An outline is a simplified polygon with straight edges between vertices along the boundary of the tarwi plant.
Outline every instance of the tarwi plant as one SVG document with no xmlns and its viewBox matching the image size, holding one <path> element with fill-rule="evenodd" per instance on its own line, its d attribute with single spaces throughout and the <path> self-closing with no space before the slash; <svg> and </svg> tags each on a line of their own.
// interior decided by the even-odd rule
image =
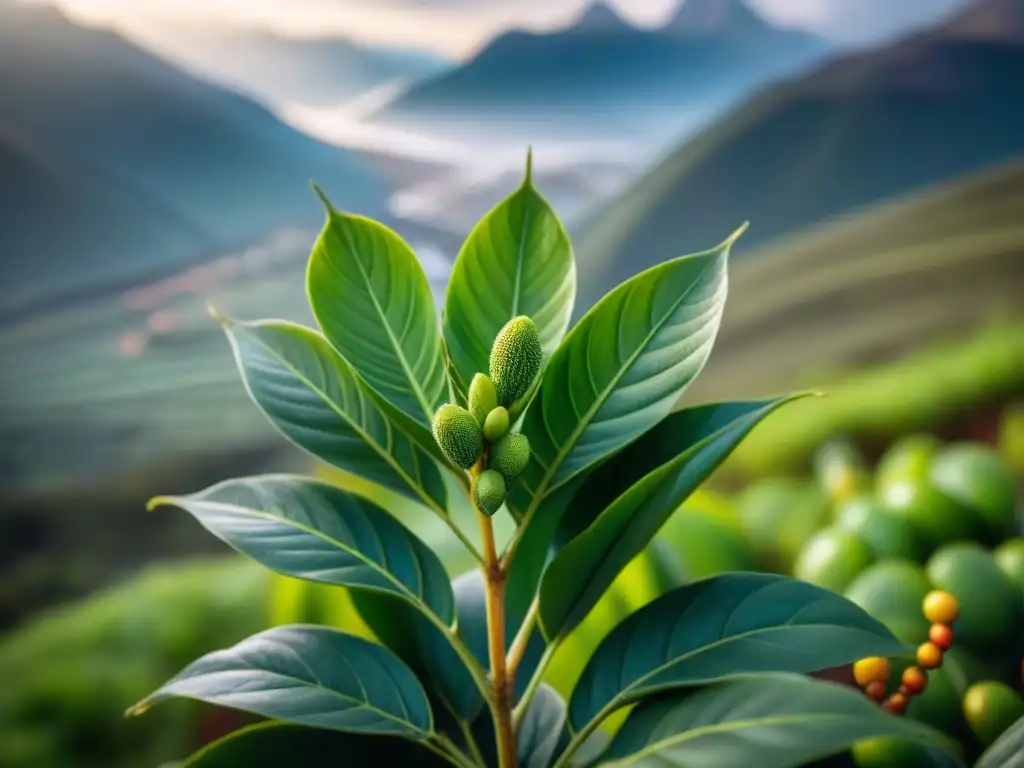
<svg viewBox="0 0 1024 768">
<path fill-rule="evenodd" d="M 860 691 L 809 676 L 868 657 L 914 655 L 881 624 L 845 598 L 803 582 L 769 574 L 728 573 L 669 591 L 620 622 L 597 647 L 566 700 L 545 682 L 556 651 L 670 516 L 762 419 L 795 396 L 676 408 L 681 395 L 709 358 L 725 305 L 728 254 L 739 232 L 708 251 L 669 260 L 617 286 L 570 329 L 577 271 L 569 239 L 552 210 L 533 186 L 528 160 L 525 181 L 471 231 L 455 263 L 440 324 L 428 282 L 410 246 L 384 225 L 331 207 L 310 258 L 307 288 L 318 330 L 280 321 L 240 322 L 221 317 L 249 395 L 282 434 L 317 458 L 407 498 L 448 527 L 479 565 L 452 581 L 436 554 L 382 505 L 322 481 L 281 474 L 229 480 L 194 495 L 156 498 L 151 504 L 180 506 L 235 549 L 283 575 L 346 588 L 374 639 L 312 624 L 275 627 L 193 663 L 129 712 L 137 714 L 168 697 L 187 697 L 267 719 L 205 748 L 187 766 L 486 766 L 540 768 L 582 765 L 795 766 L 846 750 L 860 738 L 886 736 L 926 742 L 942 738 L 923 725 L 892 715 Z M 495 516 L 508 514 L 512 534 L 496 536 Z M 467 510 L 479 530 L 459 524 Z"/>
</svg>

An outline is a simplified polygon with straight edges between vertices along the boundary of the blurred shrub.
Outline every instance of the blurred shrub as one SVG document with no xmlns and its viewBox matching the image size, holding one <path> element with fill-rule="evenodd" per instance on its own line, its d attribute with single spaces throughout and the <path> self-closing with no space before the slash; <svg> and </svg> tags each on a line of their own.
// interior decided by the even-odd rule
<svg viewBox="0 0 1024 768">
<path fill-rule="evenodd" d="M 154 689 L 198 655 L 235 642 L 265 626 L 268 576 L 259 568 L 233 558 L 201 561 L 169 567 L 153 567 L 133 580 L 79 604 L 46 615 L 0 641 L 0 765 L 11 768 L 141 768 L 184 755 L 207 736 L 203 729 L 231 728 L 231 723 L 218 724 L 219 713 L 208 711 L 204 718 L 198 707 L 179 701 L 144 719 L 124 720 L 123 709 Z"/>
</svg>

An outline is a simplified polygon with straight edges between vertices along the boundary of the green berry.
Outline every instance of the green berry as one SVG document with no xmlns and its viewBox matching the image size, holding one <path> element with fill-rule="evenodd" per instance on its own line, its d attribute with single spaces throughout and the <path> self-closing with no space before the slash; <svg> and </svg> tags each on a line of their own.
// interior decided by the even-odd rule
<svg viewBox="0 0 1024 768">
<path fill-rule="evenodd" d="M 499 331 L 492 348 L 489 365 L 491 378 L 496 388 L 500 404 L 510 406 L 524 396 L 530 388 L 540 369 L 542 351 L 539 333 L 533 321 L 528 316 L 519 316 L 511 320 Z"/>
<path fill-rule="evenodd" d="M 507 434 L 509 427 L 509 415 L 507 409 L 499 405 L 489 413 L 486 418 L 484 423 L 483 432 L 486 439 L 491 442 L 496 442 L 502 438 Z"/>
<path fill-rule="evenodd" d="M 433 425 L 433 435 L 446 457 L 458 466 L 467 469 L 477 461 L 483 449 L 483 437 L 479 426 L 469 411 L 453 404 L 445 404 L 435 414 Z"/>
<path fill-rule="evenodd" d="M 469 410 L 482 428 L 488 414 L 499 405 L 496 390 L 492 381 L 488 376 L 482 373 L 476 373 L 473 378 L 468 391 L 468 402 Z"/>
<path fill-rule="evenodd" d="M 481 473 L 477 479 L 476 490 L 476 504 L 481 511 L 488 516 L 492 515 L 500 508 L 506 497 L 506 486 L 502 475 L 497 471 L 489 469 Z"/>
<path fill-rule="evenodd" d="M 490 464 L 491 468 L 498 471 L 508 481 L 513 480 L 525 470 L 530 458 L 530 446 L 528 438 L 523 433 L 512 433 L 507 435 L 496 444 L 491 451 Z"/>
</svg>

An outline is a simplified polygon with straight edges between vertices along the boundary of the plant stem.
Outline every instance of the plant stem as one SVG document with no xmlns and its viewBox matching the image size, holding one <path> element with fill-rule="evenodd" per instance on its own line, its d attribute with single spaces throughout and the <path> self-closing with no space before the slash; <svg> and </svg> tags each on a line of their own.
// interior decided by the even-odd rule
<svg viewBox="0 0 1024 768">
<path fill-rule="evenodd" d="M 518 632 L 510 646 L 506 663 L 508 674 L 514 677 L 523 658 L 538 617 L 539 602 L 536 596 L 531 604 Z"/>
<path fill-rule="evenodd" d="M 487 764 L 483 756 L 476 739 L 472 731 L 470 724 L 462 718 L 458 718 L 459 725 L 472 756 L 476 763 L 485 768 Z"/>
<path fill-rule="evenodd" d="M 433 740 L 428 739 L 422 743 L 431 751 L 450 762 L 462 768 L 476 768 L 485 764 L 475 762 L 463 753 L 448 737 L 443 734 L 436 734 Z"/>
<path fill-rule="evenodd" d="M 488 648 L 494 697 L 491 706 L 497 745 L 499 768 L 518 768 L 517 744 L 512 722 L 511 695 L 513 680 L 508 673 L 506 662 L 505 589 L 507 573 L 500 563 L 496 550 L 492 520 L 478 509 L 477 513 L 483 544 L 486 613 L 488 633 Z M 471 471 L 471 498 L 475 500 L 475 490 L 477 479 L 484 464 L 482 459 Z"/>
</svg>

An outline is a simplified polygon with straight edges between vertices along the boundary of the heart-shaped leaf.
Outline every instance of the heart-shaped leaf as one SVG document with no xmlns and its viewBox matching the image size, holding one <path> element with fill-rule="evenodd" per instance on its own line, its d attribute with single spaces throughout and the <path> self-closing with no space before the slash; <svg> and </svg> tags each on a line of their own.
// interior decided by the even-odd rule
<svg viewBox="0 0 1024 768">
<path fill-rule="evenodd" d="M 166 698 L 182 697 L 244 711 L 276 720 L 331 730 L 392 735 L 418 740 L 431 736 L 432 716 L 426 694 L 413 672 L 387 649 L 361 638 L 322 627 L 296 625 L 273 628 L 253 636 L 228 649 L 216 651 L 197 660 L 128 712 L 137 715 Z"/>
<path fill-rule="evenodd" d="M 166 504 L 177 506 L 192 514 L 205 528 L 240 552 L 275 571 L 307 580 L 395 594 L 443 625 L 451 625 L 456 614 L 450 581 L 438 556 L 392 516 L 372 502 L 331 485 L 297 476 L 269 475 L 225 481 L 194 495 L 156 498 L 150 505 Z"/>
<path fill-rule="evenodd" d="M 672 514 L 722 462 L 762 419 L 795 396 L 756 401 L 711 404 L 674 412 L 614 459 L 614 470 L 592 474 L 573 497 L 555 535 L 568 542 L 543 573 L 540 591 L 540 618 L 542 630 L 549 639 L 568 633 L 582 621 L 618 575 L 647 545 Z M 610 498 L 614 501 L 593 519 Z"/>
<path fill-rule="evenodd" d="M 538 394 L 523 418 L 521 430 L 529 439 L 532 453 L 528 467 L 510 490 L 507 508 L 523 522 L 508 596 L 517 613 L 524 600 L 528 604 L 536 590 L 552 534 L 566 502 L 563 493 L 602 460 L 627 445 L 661 421 L 705 364 L 717 333 L 727 293 L 727 263 L 730 246 L 742 230 L 711 251 L 675 259 L 638 274 L 613 290 L 592 308 L 570 332 L 547 364 Z M 537 520 L 538 532 L 528 530 Z"/>
<path fill-rule="evenodd" d="M 429 282 L 412 249 L 398 234 L 378 222 L 356 215 L 338 212 L 318 190 L 327 210 L 327 221 L 312 251 L 307 272 L 307 289 L 313 314 L 327 339 L 365 381 L 391 404 L 429 428 L 434 413 L 447 395 L 447 381 L 439 327 Z"/>
<path fill-rule="evenodd" d="M 550 356 L 564 336 L 572 314 L 576 285 L 576 272 L 570 240 L 553 210 L 532 185 L 529 157 L 526 178 L 519 188 L 487 214 L 471 231 L 455 262 L 447 291 L 443 327 L 445 341 L 457 379 L 466 387 L 475 373 L 488 370 L 489 355 L 496 335 L 507 322 L 516 316 L 527 315 L 537 324 L 545 354 Z"/>
<path fill-rule="evenodd" d="M 415 742 L 404 739 L 362 734 L 344 733 L 280 723 L 263 723 L 241 729 L 211 744 L 195 754 L 181 768 L 280 768 L 287 765 L 301 766 L 305 768 L 338 768 L 340 755 L 351 765 L 405 766 L 422 766 L 426 768 L 437 768 L 453 764 Z"/>
<path fill-rule="evenodd" d="M 974 768 L 1024 768 L 1024 716 L 1012 725 L 985 751 L 976 764 Z"/>
<path fill-rule="evenodd" d="M 300 447 L 321 460 L 382 485 L 428 506 L 444 515 L 447 493 L 441 475 L 430 456 L 392 422 L 353 370 L 318 332 L 282 320 L 238 323 L 222 319 L 249 394 L 278 430 Z"/>
<path fill-rule="evenodd" d="M 540 685 L 526 712 L 517 734 L 517 745 L 520 768 L 549 768 L 555 755 L 566 720 L 566 706 L 564 701 L 554 689 L 544 683 Z"/>
<path fill-rule="evenodd" d="M 948 743 L 940 733 L 912 719 L 892 716 L 857 690 L 796 675 L 767 674 L 726 682 L 695 692 L 677 692 L 640 705 L 629 716 L 602 757 L 602 766 L 657 766 L 661 768 L 732 768 L 739 765 L 761 768 L 789 768 L 840 753 L 862 738 L 890 736 L 927 743 Z"/>
<path fill-rule="evenodd" d="M 622 621 L 597 648 L 580 677 L 570 698 L 570 723 L 575 730 L 583 730 L 620 707 L 665 689 L 699 685 L 733 676 L 760 671 L 811 672 L 849 663 L 867 656 L 892 656 L 911 653 L 885 626 L 844 597 L 807 583 L 774 574 L 750 573 L 728 573 L 686 585 L 661 596 Z"/>
</svg>

